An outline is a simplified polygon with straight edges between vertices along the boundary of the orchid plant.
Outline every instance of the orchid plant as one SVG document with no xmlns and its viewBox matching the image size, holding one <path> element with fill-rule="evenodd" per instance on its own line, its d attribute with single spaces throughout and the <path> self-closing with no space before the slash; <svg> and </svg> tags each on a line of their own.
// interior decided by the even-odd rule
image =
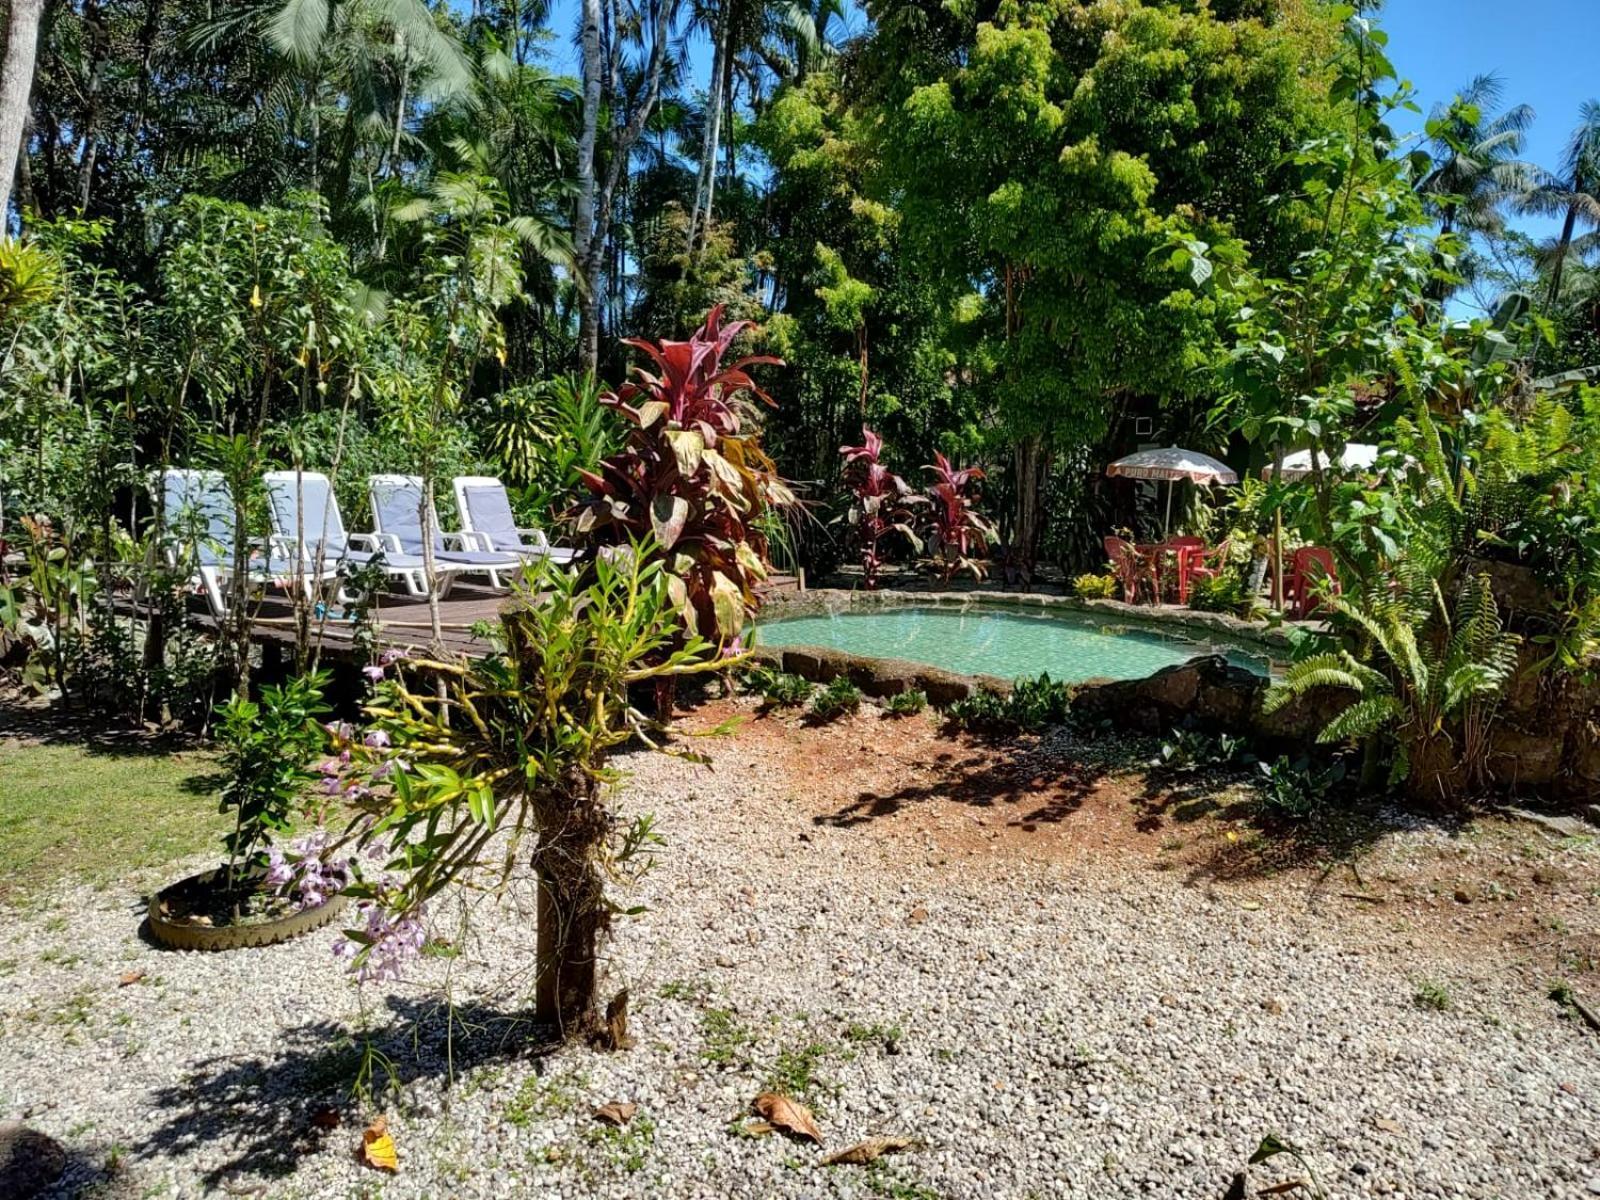
<svg viewBox="0 0 1600 1200">
<path fill-rule="evenodd" d="M 902 533 L 919 553 L 923 545 L 913 526 L 913 507 L 927 502 L 925 497 L 917 495 L 904 480 L 881 461 L 883 445 L 882 437 L 863 425 L 863 445 L 841 447 L 845 480 L 854 500 L 844 518 L 854 530 L 860 545 L 865 586 L 869 591 L 877 589 L 882 562 L 879 548 L 881 539 L 891 531 Z"/>
<path fill-rule="evenodd" d="M 755 364 L 783 365 L 780 359 L 766 355 L 746 356 L 724 367 L 722 359 L 737 338 L 752 326 L 748 321 L 722 322 L 723 307 L 718 304 L 688 341 L 625 340 L 650 358 L 657 371 L 635 366 L 632 380 L 598 400 L 621 415 L 631 427 L 623 450 L 602 460 L 597 471 L 578 471 L 593 496 L 571 514 L 577 531 L 598 545 L 618 545 L 649 536 L 663 555 L 666 587 L 688 633 L 725 646 L 735 643 L 759 606 L 757 587 L 770 573 L 767 545 L 759 520 L 772 509 L 792 506 L 797 500 L 747 426 L 755 402 L 774 403 L 747 372 Z"/>
<path fill-rule="evenodd" d="M 414 658 L 381 664 L 365 730 L 335 727 L 326 790 L 341 797 L 358 814 L 339 836 L 316 830 L 274 859 L 275 880 L 303 896 L 339 884 L 356 902 L 362 923 L 348 930 L 339 951 L 360 978 L 394 978 L 425 942 L 429 906 L 444 890 L 497 875 L 501 884 L 525 866 L 538 891 L 537 1015 L 568 1033 L 594 1024 L 600 943 L 620 909 L 607 895 L 607 882 L 625 881 L 647 864 L 655 836 L 650 816 L 622 820 L 609 801 L 620 774 L 607 764 L 610 750 L 636 735 L 652 746 L 658 727 L 630 704 L 630 688 L 668 677 L 719 671 L 741 663 L 696 634 L 684 634 L 665 559 L 646 544 L 632 544 L 630 554 L 599 556 L 585 575 L 545 565 L 530 571 L 503 615 L 503 650 L 465 663 Z"/>
<path fill-rule="evenodd" d="M 969 570 L 975 579 L 984 579 L 985 567 L 973 554 L 997 539 L 996 529 L 976 510 L 975 483 L 984 478 L 984 472 L 978 467 L 955 469 L 942 453 L 935 452 L 935 463 L 924 467 L 935 476 L 928 495 L 932 506 L 932 524 L 938 551 L 941 580 L 946 583 L 959 571 Z"/>
</svg>

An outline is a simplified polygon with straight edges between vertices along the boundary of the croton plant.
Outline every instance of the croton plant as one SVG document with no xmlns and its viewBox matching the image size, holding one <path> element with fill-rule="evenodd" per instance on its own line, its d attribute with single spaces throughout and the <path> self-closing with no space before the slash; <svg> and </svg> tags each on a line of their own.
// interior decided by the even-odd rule
<svg viewBox="0 0 1600 1200">
<path fill-rule="evenodd" d="M 634 367 L 632 379 L 616 391 L 603 394 L 598 402 L 617 411 L 630 426 L 624 449 L 600 462 L 598 470 L 579 472 L 593 496 L 573 513 L 576 529 L 594 544 L 627 546 L 649 536 L 661 547 L 671 595 L 690 633 L 725 647 L 736 642 L 758 606 L 757 588 L 770 571 L 766 540 L 756 522 L 769 508 L 791 506 L 797 500 L 747 427 L 755 401 L 774 403 L 746 371 L 754 364 L 782 365 L 781 359 L 763 355 L 746 356 L 724 367 L 722 360 L 734 341 L 752 325 L 745 320 L 723 324 L 720 304 L 687 341 L 625 340 L 651 360 L 654 368 Z"/>
</svg>

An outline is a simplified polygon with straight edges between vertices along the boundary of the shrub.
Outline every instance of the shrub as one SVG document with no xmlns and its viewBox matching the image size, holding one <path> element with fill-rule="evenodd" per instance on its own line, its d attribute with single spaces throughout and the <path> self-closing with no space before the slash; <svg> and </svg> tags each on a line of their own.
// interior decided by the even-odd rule
<svg viewBox="0 0 1600 1200">
<path fill-rule="evenodd" d="M 988 690 L 981 690 L 952 704 L 948 710 L 951 721 L 966 729 L 996 731 L 1014 729 L 1036 732 L 1050 726 L 1064 723 L 1070 717 L 1071 689 L 1067 684 L 1052 680 L 1047 673 L 1032 679 L 1017 679 L 1009 696 Z"/>
<path fill-rule="evenodd" d="M 308 766 L 324 744 L 325 734 L 319 722 L 329 711 L 322 696 L 329 677 L 325 670 L 289 679 L 284 685 L 262 687 L 259 703 L 237 695 L 217 708 L 220 719 L 217 732 L 224 778 L 219 811 L 234 816 L 234 829 L 223 838 L 228 854 L 228 890 L 234 890 L 241 867 L 255 873 L 265 869 L 267 844 L 273 836 L 289 833 L 293 814 L 316 775 Z"/>
<path fill-rule="evenodd" d="M 1344 779 L 1345 771 L 1342 760 L 1335 760 L 1331 765 L 1316 767 L 1305 757 L 1293 759 L 1282 756 L 1272 762 L 1259 763 L 1262 807 L 1278 815 L 1298 819 L 1309 817 L 1323 807 L 1330 792 Z"/>
<path fill-rule="evenodd" d="M 911 689 L 896 694 L 888 698 L 884 706 L 887 713 L 896 717 L 916 715 L 924 711 L 928 703 L 926 693 L 917 689 Z"/>
<path fill-rule="evenodd" d="M 854 712 L 859 708 L 862 698 L 861 690 L 845 676 L 839 675 L 812 696 L 810 710 L 815 717 L 822 720 L 831 720 L 847 712 Z"/>
<path fill-rule="evenodd" d="M 1193 580 L 1189 590 L 1188 607 L 1198 611 L 1222 612 L 1241 617 L 1249 617 L 1258 605 L 1258 599 L 1245 584 L 1242 576 L 1230 569 L 1215 576 Z"/>
<path fill-rule="evenodd" d="M 736 321 L 724 326 L 719 304 L 687 342 L 626 340 L 653 360 L 661 375 L 634 367 L 634 379 L 615 392 L 600 396 L 598 404 L 615 410 L 630 427 L 623 450 L 604 459 L 595 471 L 572 467 L 594 495 L 573 514 L 576 531 L 601 544 L 622 545 L 653 537 L 667 573 L 667 586 L 688 633 L 722 645 L 736 641 L 759 607 L 756 589 L 768 574 L 767 545 L 758 519 L 770 508 L 791 506 L 796 500 L 752 435 L 743 431 L 755 399 L 773 403 L 744 369 L 758 363 L 782 364 L 771 356 L 751 356 L 723 367 L 722 356 L 750 322 Z"/>
<path fill-rule="evenodd" d="M 882 438 L 863 425 L 863 445 L 841 447 L 846 484 L 854 499 L 844 519 L 854 529 L 860 545 L 865 587 L 870 590 L 876 589 L 882 562 L 879 546 L 882 537 L 893 530 L 903 534 L 918 551 L 922 544 L 912 526 L 912 506 L 926 502 L 925 498 L 915 494 L 902 478 L 889 470 L 881 461 Z"/>
<path fill-rule="evenodd" d="M 1157 758 L 1152 765 L 1177 770 L 1213 766 L 1225 766 L 1242 761 L 1247 762 L 1253 758 L 1246 752 L 1243 739 L 1226 733 L 1213 737 L 1194 730 L 1184 729 L 1176 732 L 1170 741 L 1164 742 Z"/>
<path fill-rule="evenodd" d="M 793 707 L 804 703 L 811 697 L 815 685 L 799 675 L 779 671 L 769 667 L 758 667 L 747 673 L 745 682 L 750 689 L 763 697 L 764 701 L 777 707 Z"/>
<path fill-rule="evenodd" d="M 928 495 L 932 508 L 932 527 L 939 548 L 941 581 L 947 583 L 958 571 L 969 570 L 976 579 L 982 579 L 985 573 L 983 565 L 972 557 L 975 551 L 993 541 L 997 536 L 993 526 L 975 509 L 975 483 L 985 477 L 980 468 L 954 469 L 942 453 L 935 453 L 935 463 L 923 468 L 933 473 L 934 481 Z"/>
<path fill-rule="evenodd" d="M 1108 573 L 1104 574 L 1086 573 L 1076 577 L 1073 582 L 1074 595 L 1084 599 L 1105 599 L 1115 597 L 1117 582 L 1115 575 Z"/>
</svg>

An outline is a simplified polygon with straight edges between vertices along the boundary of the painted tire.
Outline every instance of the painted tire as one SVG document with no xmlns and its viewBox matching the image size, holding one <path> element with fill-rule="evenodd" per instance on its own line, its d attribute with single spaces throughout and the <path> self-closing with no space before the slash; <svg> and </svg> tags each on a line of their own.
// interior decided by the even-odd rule
<svg viewBox="0 0 1600 1200">
<path fill-rule="evenodd" d="M 164 947 L 181 950 L 216 951 L 269 946 L 285 942 L 328 925 L 345 908 L 347 897 L 338 893 L 320 906 L 274 920 L 238 926 L 202 926 L 172 920 L 167 916 L 170 899 L 187 891 L 203 889 L 221 872 L 210 870 L 184 879 L 163 889 L 151 898 L 148 909 L 148 926 L 153 939 Z"/>
</svg>

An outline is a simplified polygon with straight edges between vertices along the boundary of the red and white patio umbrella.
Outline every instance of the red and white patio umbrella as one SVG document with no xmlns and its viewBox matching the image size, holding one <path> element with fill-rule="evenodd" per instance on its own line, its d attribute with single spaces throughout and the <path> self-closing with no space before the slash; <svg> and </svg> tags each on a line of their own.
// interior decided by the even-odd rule
<svg viewBox="0 0 1600 1200">
<path fill-rule="evenodd" d="M 1201 452 L 1175 447 L 1142 450 L 1113 462 L 1107 468 L 1107 476 L 1165 481 L 1169 484 L 1164 525 L 1164 534 L 1170 526 L 1173 487 L 1177 481 L 1185 480 L 1204 485 L 1237 483 L 1238 475 L 1223 462 Z"/>
</svg>

